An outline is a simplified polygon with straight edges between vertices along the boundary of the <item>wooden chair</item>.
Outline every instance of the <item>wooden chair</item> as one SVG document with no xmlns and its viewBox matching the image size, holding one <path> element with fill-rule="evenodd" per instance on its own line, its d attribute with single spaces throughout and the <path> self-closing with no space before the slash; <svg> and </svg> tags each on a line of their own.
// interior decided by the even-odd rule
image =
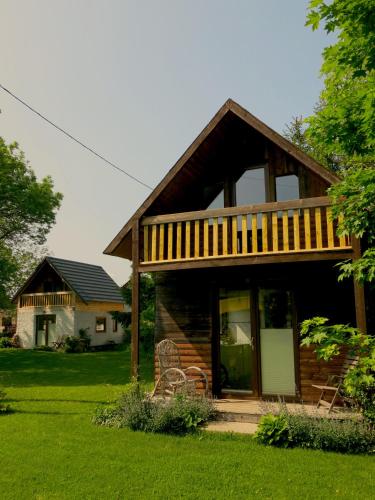
<svg viewBox="0 0 375 500">
<path fill-rule="evenodd" d="M 156 345 L 156 352 L 159 363 L 160 375 L 157 381 L 151 396 L 153 397 L 157 392 L 169 396 L 178 393 L 185 393 L 189 395 L 196 395 L 196 383 L 203 382 L 205 386 L 205 394 L 207 397 L 208 391 L 208 378 L 201 368 L 193 366 L 183 369 L 181 363 L 178 347 L 172 340 L 166 339 Z M 192 373 L 198 373 L 198 376 L 192 377 Z"/>
<path fill-rule="evenodd" d="M 329 376 L 325 385 L 312 385 L 312 387 L 319 389 L 321 392 L 319 400 L 317 404 L 317 408 L 322 406 L 328 409 L 329 414 L 333 408 L 336 401 L 339 397 L 343 398 L 342 391 L 342 387 L 343 381 L 349 370 L 353 368 L 358 364 L 359 358 L 358 356 L 353 356 L 347 355 L 344 361 L 341 371 L 339 375 L 331 375 Z M 332 395 L 330 402 L 325 399 L 328 394 Z"/>
</svg>

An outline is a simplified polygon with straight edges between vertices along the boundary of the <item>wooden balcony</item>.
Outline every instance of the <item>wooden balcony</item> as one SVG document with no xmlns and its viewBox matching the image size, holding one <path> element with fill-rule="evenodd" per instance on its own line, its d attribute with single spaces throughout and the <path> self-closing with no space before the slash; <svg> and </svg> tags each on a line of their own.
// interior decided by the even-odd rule
<svg viewBox="0 0 375 500">
<path fill-rule="evenodd" d="M 141 221 L 140 248 L 140 265 L 145 271 L 171 268 L 170 264 L 201 263 L 190 267 L 204 267 L 210 264 L 206 261 L 215 261 L 219 265 L 235 265 L 237 261 L 245 259 L 249 263 L 253 260 L 259 263 L 261 258 L 268 262 L 274 262 L 290 260 L 312 260 L 329 258 L 350 257 L 352 249 L 350 240 L 345 237 L 337 238 L 336 233 L 337 223 L 332 220 L 329 197 L 316 197 L 291 201 L 269 203 L 257 205 L 225 208 L 147 217 Z"/>
<path fill-rule="evenodd" d="M 19 308 L 32 307 L 47 307 L 66 306 L 70 306 L 74 305 L 74 297 L 72 292 L 52 292 L 50 293 L 44 293 L 24 294 L 20 296 L 19 303 Z"/>
</svg>

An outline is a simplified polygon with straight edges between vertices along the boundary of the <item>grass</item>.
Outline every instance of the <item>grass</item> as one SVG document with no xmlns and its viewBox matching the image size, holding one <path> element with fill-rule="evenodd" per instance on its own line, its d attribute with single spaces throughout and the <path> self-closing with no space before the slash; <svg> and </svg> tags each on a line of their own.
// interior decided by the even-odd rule
<svg viewBox="0 0 375 500">
<path fill-rule="evenodd" d="M 89 422 L 96 406 L 115 399 L 129 381 L 130 359 L 127 351 L 103 352 L 74 355 L 32 351 L 0 350 L 0 384 L 5 386 L 9 401 L 16 413 L 0 417 L 0 499 L 80 499 L 201 498 L 208 499 L 231 498 L 325 498 L 370 499 L 373 494 L 375 472 L 374 458 L 369 456 L 349 456 L 297 449 L 285 450 L 263 447 L 253 442 L 249 436 L 213 434 L 180 438 L 96 427 Z M 150 364 L 144 363 L 142 367 L 143 378 L 150 382 L 152 377 Z"/>
</svg>

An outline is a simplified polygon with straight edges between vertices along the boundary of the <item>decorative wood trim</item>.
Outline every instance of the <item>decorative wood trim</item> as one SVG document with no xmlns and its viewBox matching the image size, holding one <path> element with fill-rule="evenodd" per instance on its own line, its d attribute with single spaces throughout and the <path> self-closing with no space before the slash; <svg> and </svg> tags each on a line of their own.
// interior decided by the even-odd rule
<svg viewBox="0 0 375 500">
<path fill-rule="evenodd" d="M 330 206 L 331 202 L 329 197 L 325 196 L 288 201 L 267 203 L 215 209 L 187 212 L 146 217 L 141 220 L 141 226 L 164 223 L 169 223 L 196 220 L 208 219 L 216 217 L 233 216 L 243 215 L 244 213 L 251 214 L 264 213 L 287 210 L 309 208 Z"/>
</svg>

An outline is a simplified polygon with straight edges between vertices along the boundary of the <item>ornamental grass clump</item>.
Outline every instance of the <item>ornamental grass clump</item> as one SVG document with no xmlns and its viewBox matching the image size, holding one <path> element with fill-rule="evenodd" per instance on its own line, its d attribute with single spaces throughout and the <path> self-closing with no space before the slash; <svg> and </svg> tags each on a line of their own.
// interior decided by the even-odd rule
<svg viewBox="0 0 375 500">
<path fill-rule="evenodd" d="M 203 424 L 214 417 L 215 411 L 212 401 L 202 397 L 190 398 L 183 394 L 176 395 L 168 399 L 151 399 L 138 383 L 134 383 L 120 398 L 116 406 L 99 407 L 94 414 L 93 422 L 98 425 L 121 428 L 126 427 L 132 430 L 137 431 L 182 435 L 195 432 Z"/>
</svg>

